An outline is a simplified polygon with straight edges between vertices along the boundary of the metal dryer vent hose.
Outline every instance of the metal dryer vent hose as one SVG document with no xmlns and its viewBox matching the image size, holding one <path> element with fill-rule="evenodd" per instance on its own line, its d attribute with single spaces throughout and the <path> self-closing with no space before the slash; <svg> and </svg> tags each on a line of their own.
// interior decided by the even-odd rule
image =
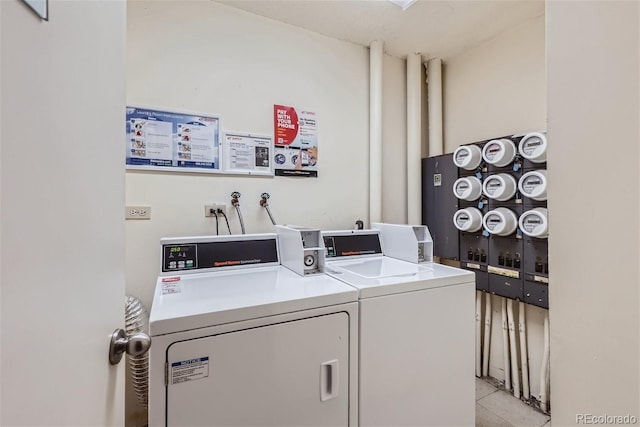
<svg viewBox="0 0 640 427">
<path fill-rule="evenodd" d="M 239 200 L 238 200 L 241 195 L 240 193 L 236 191 L 231 194 L 232 200 L 231 198 L 231 203 L 233 207 L 235 207 L 239 218 L 241 229 L 242 234 L 245 234 L 245 227 L 243 219 L 240 208 Z"/>
<path fill-rule="evenodd" d="M 127 355 L 130 376 L 137 399 L 140 405 L 146 409 L 148 405 L 148 388 L 149 382 L 148 377 L 149 365 L 148 352 L 138 356 L 131 356 Z M 128 336 L 141 332 L 148 333 L 148 312 L 141 302 L 136 298 L 131 296 L 127 296 L 125 306 L 125 331 Z"/>
</svg>

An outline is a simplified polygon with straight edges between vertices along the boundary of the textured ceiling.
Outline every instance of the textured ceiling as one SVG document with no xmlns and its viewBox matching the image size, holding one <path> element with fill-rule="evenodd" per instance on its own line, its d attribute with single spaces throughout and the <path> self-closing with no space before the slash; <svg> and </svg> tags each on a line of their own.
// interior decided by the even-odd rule
<svg viewBox="0 0 640 427">
<path fill-rule="evenodd" d="M 487 1 L 481 0 L 469 1 L 449 0 L 445 1 L 419 0 L 405 11 L 387 0 L 214 0 L 220 3 L 338 39 L 367 46 L 374 40 L 383 40 L 387 54 L 403 58 L 409 53 L 421 53 L 426 58 L 439 57 L 445 59 L 472 47 L 528 20 L 544 14 L 544 0 L 501 0 Z"/>
</svg>

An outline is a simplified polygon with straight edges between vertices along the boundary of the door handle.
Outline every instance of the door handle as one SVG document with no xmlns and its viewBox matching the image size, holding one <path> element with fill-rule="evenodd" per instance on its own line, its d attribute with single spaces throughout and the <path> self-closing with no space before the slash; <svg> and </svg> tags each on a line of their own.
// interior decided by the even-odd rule
<svg viewBox="0 0 640 427">
<path fill-rule="evenodd" d="M 127 336 L 123 329 L 116 329 L 112 334 L 109 347 L 109 360 L 110 364 L 115 365 L 119 363 L 122 358 L 124 352 L 131 356 L 139 356 L 147 352 L 151 345 L 151 338 L 146 334 L 142 332 Z"/>
<path fill-rule="evenodd" d="M 320 400 L 323 402 L 337 397 L 339 393 L 338 372 L 339 363 L 337 359 L 328 361 L 321 364 L 320 381 Z"/>
</svg>

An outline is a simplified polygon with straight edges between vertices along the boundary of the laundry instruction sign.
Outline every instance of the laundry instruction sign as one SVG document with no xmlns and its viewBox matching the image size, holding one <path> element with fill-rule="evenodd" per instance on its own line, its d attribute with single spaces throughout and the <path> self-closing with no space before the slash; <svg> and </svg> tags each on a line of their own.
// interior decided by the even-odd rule
<svg viewBox="0 0 640 427">
<path fill-rule="evenodd" d="M 128 168 L 135 169 L 175 170 L 185 171 L 214 172 L 220 171 L 220 145 L 221 121 L 220 117 L 147 109 L 149 108 L 126 107 L 126 141 L 127 147 L 126 164 Z"/>
<path fill-rule="evenodd" d="M 198 358 L 180 361 L 171 363 L 171 385 L 205 378 L 209 376 L 209 357 L 201 357 Z"/>
<path fill-rule="evenodd" d="M 275 154 L 274 158 L 275 170 L 275 175 L 282 176 L 318 177 L 318 143 L 317 118 L 315 112 L 290 106 L 274 105 L 274 136 Z"/>
</svg>

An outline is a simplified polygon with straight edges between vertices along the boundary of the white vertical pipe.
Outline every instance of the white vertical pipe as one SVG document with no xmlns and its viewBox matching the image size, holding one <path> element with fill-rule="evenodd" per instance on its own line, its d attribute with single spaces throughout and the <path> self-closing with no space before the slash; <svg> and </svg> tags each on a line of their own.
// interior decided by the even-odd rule
<svg viewBox="0 0 640 427">
<path fill-rule="evenodd" d="M 529 380 L 528 353 L 526 331 L 526 319 L 525 314 L 526 306 L 523 302 L 519 302 L 519 323 L 520 345 L 521 360 L 522 380 L 522 391 L 524 399 L 529 399 L 530 395 Z"/>
<path fill-rule="evenodd" d="M 428 103 L 429 149 L 428 156 L 434 156 L 444 154 L 443 127 L 443 108 L 442 85 L 442 61 L 438 58 L 430 60 L 427 64 L 427 81 Z"/>
<path fill-rule="evenodd" d="M 508 299 L 507 304 L 507 311 L 510 343 L 511 363 L 511 367 L 513 390 L 513 395 L 518 398 L 520 397 L 520 385 L 517 349 L 517 344 L 515 330 L 515 324 L 513 308 L 513 300 Z"/>
<path fill-rule="evenodd" d="M 482 291 L 476 291 L 476 374 L 477 378 L 482 376 Z"/>
<path fill-rule="evenodd" d="M 383 41 L 373 41 L 370 45 L 370 137 L 369 151 L 370 153 L 369 159 L 370 163 L 369 178 L 369 223 L 382 221 L 382 81 L 383 59 Z"/>
<path fill-rule="evenodd" d="M 484 346 L 483 368 L 482 375 L 487 377 L 489 374 L 489 357 L 490 353 L 491 331 L 492 314 L 491 301 L 491 295 L 487 294 L 485 301 L 485 315 Z"/>
<path fill-rule="evenodd" d="M 422 59 L 421 54 L 414 53 L 407 56 L 407 155 L 407 217 L 408 224 L 421 224 L 422 197 L 421 180 L 421 159 L 422 153 L 421 146 L 422 141 L 421 130 L 422 126 L 421 119 L 422 114 L 421 109 L 422 105 L 421 98 L 421 69 Z"/>
<path fill-rule="evenodd" d="M 544 346 L 542 363 L 540 373 L 540 407 L 543 412 L 547 413 L 547 373 L 549 365 L 549 317 L 548 310 L 545 314 L 544 323 Z"/>
<path fill-rule="evenodd" d="M 510 391 L 511 389 L 510 359 L 509 354 L 509 341 L 508 330 L 507 307 L 507 303 L 505 298 L 501 298 L 502 330 L 503 328 L 503 346 L 504 368 L 504 374 L 505 378 L 504 382 L 505 386 L 505 390 Z"/>
</svg>

